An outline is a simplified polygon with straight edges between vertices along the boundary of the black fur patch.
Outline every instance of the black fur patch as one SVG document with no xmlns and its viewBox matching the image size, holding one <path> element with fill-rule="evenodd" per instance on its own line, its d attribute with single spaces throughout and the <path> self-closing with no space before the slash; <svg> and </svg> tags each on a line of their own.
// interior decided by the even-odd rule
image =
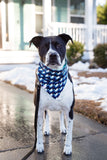
<svg viewBox="0 0 107 160">
<path fill-rule="evenodd" d="M 75 99 L 74 90 L 73 88 L 73 100 L 69 114 L 69 116 L 72 120 L 73 118 L 73 108 L 75 103 Z M 71 83 L 73 83 L 72 80 L 70 73 L 68 71 L 68 77 Z"/>
</svg>

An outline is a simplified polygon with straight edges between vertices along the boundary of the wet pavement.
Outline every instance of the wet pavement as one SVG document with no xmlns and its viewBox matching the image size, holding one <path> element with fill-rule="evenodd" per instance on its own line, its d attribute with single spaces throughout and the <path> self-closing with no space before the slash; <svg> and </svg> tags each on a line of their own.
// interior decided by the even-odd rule
<svg viewBox="0 0 107 160">
<path fill-rule="evenodd" d="M 34 141 L 34 130 L 33 128 L 34 114 L 33 95 L 26 92 L 10 85 L 2 82 L 0 82 L 0 160 L 21 160 L 22 157 L 30 150 L 33 145 Z M 36 150 L 28 159 L 29 160 L 85 160 L 107 160 L 107 127 L 104 126 L 96 122 L 76 113 L 75 113 L 74 117 L 73 140 L 73 152 L 72 157 L 70 156 L 65 156 L 63 155 L 63 151 L 65 136 L 60 134 L 59 129 L 59 113 L 57 112 L 50 112 L 50 123 L 51 133 L 49 137 L 44 137 L 45 152 L 42 154 L 37 154 Z"/>
</svg>

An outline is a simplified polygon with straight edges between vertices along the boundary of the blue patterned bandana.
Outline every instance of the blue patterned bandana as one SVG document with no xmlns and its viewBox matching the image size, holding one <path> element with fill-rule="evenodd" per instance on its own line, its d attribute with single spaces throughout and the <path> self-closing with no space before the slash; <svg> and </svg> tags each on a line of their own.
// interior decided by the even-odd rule
<svg viewBox="0 0 107 160">
<path fill-rule="evenodd" d="M 38 77 L 40 85 L 45 88 L 45 89 L 52 97 L 56 99 L 57 98 L 58 98 L 64 88 L 67 81 L 68 73 L 68 69 L 67 64 L 65 64 L 62 70 L 55 70 L 51 69 L 46 66 L 41 62 L 39 63 L 38 72 Z"/>
</svg>

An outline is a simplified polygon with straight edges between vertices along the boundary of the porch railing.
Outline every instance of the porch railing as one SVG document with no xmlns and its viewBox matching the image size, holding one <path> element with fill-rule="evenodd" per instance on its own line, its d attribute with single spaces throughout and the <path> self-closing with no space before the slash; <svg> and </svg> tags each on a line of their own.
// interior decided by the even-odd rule
<svg viewBox="0 0 107 160">
<path fill-rule="evenodd" d="M 97 43 L 107 43 L 107 25 L 96 25 L 96 31 Z"/>
<path fill-rule="evenodd" d="M 86 26 L 83 24 L 81 24 L 77 25 L 79 24 L 66 23 L 56 22 L 52 22 L 48 27 L 48 35 L 57 35 L 62 33 L 66 33 L 72 36 L 70 37 L 73 37 L 73 40 L 79 41 L 83 43 L 85 43 L 85 36 Z"/>
<path fill-rule="evenodd" d="M 52 22 L 48 27 L 48 35 L 57 35 L 61 33 L 66 33 L 70 35 L 72 35 L 70 36 L 74 39 L 73 40 L 81 42 L 86 45 L 86 38 L 87 34 L 86 33 L 86 29 L 87 29 L 85 24 L 80 24 L 68 23 L 56 22 Z M 97 26 L 93 27 L 93 45 L 100 43 L 107 43 L 107 25 L 95 25 Z"/>
</svg>

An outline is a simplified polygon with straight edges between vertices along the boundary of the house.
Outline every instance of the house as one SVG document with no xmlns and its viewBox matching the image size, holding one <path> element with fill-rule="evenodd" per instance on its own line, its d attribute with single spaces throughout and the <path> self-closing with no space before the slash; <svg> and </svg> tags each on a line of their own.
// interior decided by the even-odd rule
<svg viewBox="0 0 107 160">
<path fill-rule="evenodd" d="M 73 39 L 81 42 L 85 44 L 85 48 L 88 59 L 89 57 L 88 56 L 92 55 L 92 51 L 94 46 L 98 43 L 102 43 L 107 42 L 107 27 L 105 26 L 99 25 L 101 26 L 96 25 L 96 0 L 0 0 L 0 47 L 4 50 L 8 49 L 9 50 L 29 50 L 29 41 L 33 36 L 38 35 L 56 35 L 64 32 L 70 34 L 73 38 Z"/>
</svg>

